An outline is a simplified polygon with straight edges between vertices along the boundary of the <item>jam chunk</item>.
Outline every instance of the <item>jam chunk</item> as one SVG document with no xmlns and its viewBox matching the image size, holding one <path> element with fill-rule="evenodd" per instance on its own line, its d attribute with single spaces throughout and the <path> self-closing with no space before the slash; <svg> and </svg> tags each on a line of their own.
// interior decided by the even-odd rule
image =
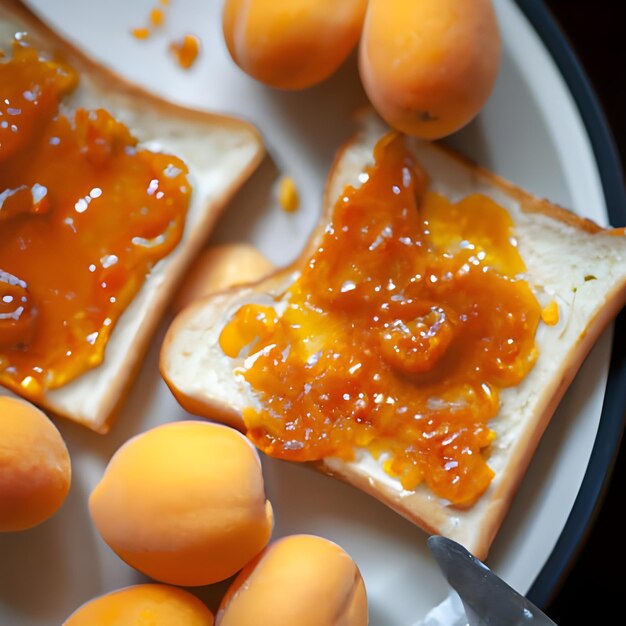
<svg viewBox="0 0 626 626">
<path fill-rule="evenodd" d="M 105 109 L 71 111 L 63 102 L 79 82 L 78 74 L 69 66 L 41 53 L 22 34 L 16 38 L 11 55 L 0 58 L 0 82 L 3 86 L 3 99 L 0 103 L 0 383 L 36 401 L 45 391 L 65 384 L 102 362 L 109 335 L 154 265 L 175 248 L 182 235 L 191 191 L 184 162 L 172 155 L 142 149 L 128 128 Z"/>
<path fill-rule="evenodd" d="M 220 336 L 221 347 L 230 358 L 246 357 L 236 371 L 251 385 L 261 408 L 246 408 L 244 417 L 250 439 L 269 455 L 296 461 L 311 461 L 333 456 L 352 461 L 358 448 L 368 449 L 407 490 L 424 483 L 437 495 L 458 506 L 470 506 L 489 485 L 494 475 L 487 461 L 495 435 L 488 422 L 499 412 L 499 389 L 520 383 L 538 356 L 534 338 L 542 311 L 527 282 L 520 278 L 525 269 L 512 235 L 513 222 L 504 209 L 485 196 L 473 195 L 455 203 L 428 190 L 427 176 L 408 151 L 401 136 L 394 133 L 382 139 L 375 148 L 375 160 L 360 188 L 347 188 L 337 202 L 318 247 L 295 282 L 280 296 L 282 315 L 275 306 L 247 304 L 235 312 Z"/>
</svg>

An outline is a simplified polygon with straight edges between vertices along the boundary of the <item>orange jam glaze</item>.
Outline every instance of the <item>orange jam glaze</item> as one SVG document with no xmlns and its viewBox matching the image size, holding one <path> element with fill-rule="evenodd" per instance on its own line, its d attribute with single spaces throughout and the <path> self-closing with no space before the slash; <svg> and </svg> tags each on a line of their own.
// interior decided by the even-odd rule
<svg viewBox="0 0 626 626">
<path fill-rule="evenodd" d="M 424 482 L 435 494 L 459 506 L 469 506 L 485 491 L 494 475 L 487 463 L 494 432 L 488 423 L 499 411 L 499 389 L 518 384 L 532 367 L 537 355 L 534 338 L 542 311 L 528 284 L 520 276 L 526 269 L 514 242 L 512 220 L 505 210 L 485 196 L 473 195 L 455 203 L 427 190 L 427 176 L 410 155 L 401 136 L 393 134 L 381 140 L 375 148 L 375 164 L 368 170 L 368 179 L 358 189 L 347 188 L 335 207 L 318 247 L 293 285 L 276 299 L 287 304 L 281 316 L 274 306 L 248 304 L 237 310 L 220 335 L 221 348 L 230 357 L 246 357 L 238 371 L 255 391 L 261 408 L 243 411 L 249 438 L 268 455 L 295 461 L 310 461 L 332 456 L 352 460 L 355 448 L 365 448 L 384 461 L 385 470 L 409 490 Z"/>
<path fill-rule="evenodd" d="M 180 67 L 187 69 L 191 68 L 195 62 L 200 52 L 200 41 L 198 37 L 192 34 L 185 34 L 183 38 L 179 41 L 172 42 L 170 45 L 170 50 L 174 55 Z"/>
<path fill-rule="evenodd" d="M 70 66 L 43 56 L 21 36 L 14 41 L 12 54 L 0 58 L 0 83 L 3 89 L 0 104 L 0 383 L 36 400 L 47 389 L 58 387 L 102 362 L 108 338 L 118 319 L 141 286 L 153 265 L 175 247 L 181 237 L 190 195 L 186 166 L 176 157 L 141 149 L 128 129 L 104 110 L 60 110 L 60 101 L 77 86 L 78 76 Z"/>
</svg>

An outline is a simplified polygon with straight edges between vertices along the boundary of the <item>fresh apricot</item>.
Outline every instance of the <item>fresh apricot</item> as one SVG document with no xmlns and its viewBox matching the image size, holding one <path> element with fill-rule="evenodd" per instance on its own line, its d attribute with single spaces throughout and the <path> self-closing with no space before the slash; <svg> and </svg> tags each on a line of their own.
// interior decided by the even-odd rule
<svg viewBox="0 0 626 626">
<path fill-rule="evenodd" d="M 91 600 L 80 607 L 64 622 L 62 626 L 210 626 L 214 625 L 214 615 L 198 598 L 188 591 L 176 587 L 159 584 L 140 584 L 112 592 Z"/>
<path fill-rule="evenodd" d="M 290 535 L 277 540 L 271 544 L 252 562 L 245 567 L 235 579 L 225 594 L 216 616 L 216 626 L 239 626 L 257 624 L 280 626 L 365 626 L 368 622 L 368 610 L 366 590 L 360 571 L 353 560 L 340 546 L 324 538 L 312 535 Z"/>
<path fill-rule="evenodd" d="M 46 414 L 27 401 L 6 396 L 0 396 L 0 532 L 19 531 L 34 527 L 51 517 L 60 507 L 65 500 L 71 484 L 71 462 L 67 447 L 59 431 Z"/>
<path fill-rule="evenodd" d="M 198 256 L 172 302 L 172 310 L 177 313 L 190 304 L 210 294 L 233 286 L 255 281 L 270 273 L 274 268 L 271 262 L 253 245 L 243 242 L 214 245 L 206 249 Z"/>
<path fill-rule="evenodd" d="M 120 447 L 110 460 L 100 481 L 90 495 L 89 506 L 93 522 L 107 544 L 128 564 L 157 581 L 184 586 L 206 585 L 223 580 L 236 573 L 266 546 L 273 530 L 273 515 L 271 505 L 265 497 L 262 471 L 259 456 L 252 444 L 239 432 L 226 426 L 203 421 L 181 421 L 159 426 L 135 436 Z"/>
<path fill-rule="evenodd" d="M 374 108 L 390 126 L 407 134 L 427 139 L 437 139 L 453 133 L 471 121 L 484 106 L 494 87 L 500 61 L 500 33 L 491 0 L 369 0 L 359 50 L 359 70 L 364 88 Z"/>
<path fill-rule="evenodd" d="M 223 31 L 228 50 L 236 64 L 249 75 L 261 82 L 273 87 L 290 90 L 308 88 L 323 81 L 335 72 L 356 46 L 360 36 L 367 0 L 267 0 L 226 0 L 223 12 Z"/>
</svg>

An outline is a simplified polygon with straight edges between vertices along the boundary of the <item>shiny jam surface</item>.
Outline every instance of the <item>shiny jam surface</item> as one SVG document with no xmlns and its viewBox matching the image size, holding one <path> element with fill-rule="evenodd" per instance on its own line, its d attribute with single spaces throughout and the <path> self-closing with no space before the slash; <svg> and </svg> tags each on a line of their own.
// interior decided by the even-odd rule
<svg viewBox="0 0 626 626">
<path fill-rule="evenodd" d="M 0 245 L 0 383 L 36 400 L 44 390 L 60 386 L 102 362 L 107 340 L 118 319 L 142 285 L 153 265 L 175 247 L 181 237 L 191 192 L 184 163 L 174 156 L 141 149 L 128 129 L 105 110 L 78 109 L 70 113 L 61 101 L 79 82 L 75 71 L 63 63 L 42 55 L 21 36 L 14 41 L 12 54 L 0 57 Z"/>
<path fill-rule="evenodd" d="M 347 188 L 336 205 L 318 247 L 291 288 L 277 298 L 285 307 L 247 303 L 236 311 L 220 335 L 220 346 L 229 357 L 245 357 L 238 371 L 252 386 L 261 408 L 246 408 L 244 417 L 250 439 L 269 455 L 296 461 L 310 461 L 332 456 L 353 460 L 356 448 L 368 448 L 374 457 L 383 459 L 385 470 L 409 490 L 424 482 L 434 493 L 458 506 L 470 506 L 489 485 L 494 473 L 488 465 L 489 448 L 495 436 L 488 423 L 498 413 L 500 388 L 518 384 L 533 366 L 537 353 L 534 339 L 542 309 L 521 274 L 526 270 L 513 239 L 512 222 L 505 210 L 486 197 L 472 194 L 456 204 L 429 190 L 426 175 L 406 149 L 402 136 L 388 135 L 375 147 L 375 162 L 359 189 Z"/>
</svg>

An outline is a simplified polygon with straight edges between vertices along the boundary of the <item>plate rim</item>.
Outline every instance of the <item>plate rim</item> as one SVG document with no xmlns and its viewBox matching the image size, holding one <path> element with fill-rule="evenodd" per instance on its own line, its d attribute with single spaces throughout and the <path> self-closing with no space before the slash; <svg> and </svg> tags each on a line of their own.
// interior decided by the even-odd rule
<svg viewBox="0 0 626 626">
<path fill-rule="evenodd" d="M 589 534 L 605 496 L 620 449 L 621 442 L 626 426 L 626 352 L 615 349 L 620 345 L 626 345 L 626 308 L 616 318 L 613 324 L 613 336 L 610 360 L 604 398 L 598 429 L 584 476 L 570 513 L 554 547 L 526 595 L 537 606 L 544 608 L 555 598 L 574 564 Z M 626 189 L 621 161 L 613 135 L 594 89 L 567 37 L 543 0 L 514 0 L 539 36 L 562 76 L 573 98 L 589 138 L 596 163 L 606 204 L 610 224 L 615 227 L 626 226 Z"/>
</svg>

